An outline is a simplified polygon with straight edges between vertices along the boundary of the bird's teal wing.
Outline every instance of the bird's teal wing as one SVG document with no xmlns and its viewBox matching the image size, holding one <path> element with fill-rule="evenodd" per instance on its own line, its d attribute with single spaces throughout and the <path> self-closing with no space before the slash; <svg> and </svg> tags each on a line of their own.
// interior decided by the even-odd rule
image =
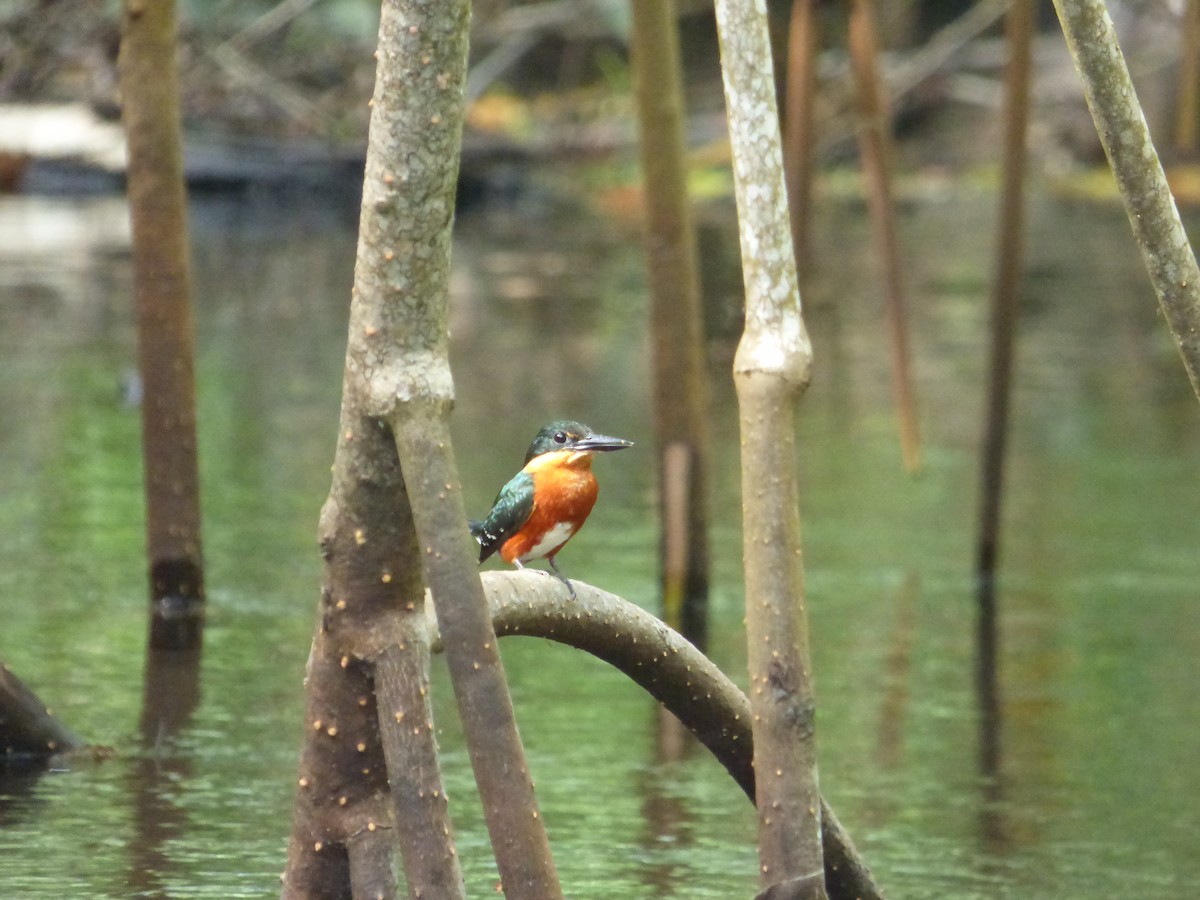
<svg viewBox="0 0 1200 900">
<path fill-rule="evenodd" d="M 481 546 L 479 561 L 484 561 L 501 547 L 507 539 L 516 534 L 529 518 L 534 509 L 534 486 L 532 477 L 524 472 L 520 472 L 503 487 L 497 496 L 491 510 L 484 521 L 471 523 L 472 534 L 477 538 Z"/>
</svg>

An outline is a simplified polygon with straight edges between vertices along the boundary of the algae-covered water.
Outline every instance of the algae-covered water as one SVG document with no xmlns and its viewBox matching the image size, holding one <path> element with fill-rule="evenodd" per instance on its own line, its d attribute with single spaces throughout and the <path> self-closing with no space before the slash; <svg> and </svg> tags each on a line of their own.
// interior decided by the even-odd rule
<svg viewBox="0 0 1200 900">
<path fill-rule="evenodd" d="M 817 684 L 821 785 L 887 892 L 895 898 L 1183 897 L 1199 880 L 1200 792 L 1192 775 L 1200 756 L 1200 417 L 1118 208 L 1034 197 L 1030 211 L 1029 271 L 1019 350 L 1000 587 L 998 706 L 985 718 L 975 686 L 976 616 L 971 572 L 994 196 L 958 187 L 925 193 L 902 214 L 926 468 L 916 479 L 902 472 L 865 210 L 857 201 L 825 199 L 814 218 L 816 268 L 804 300 L 816 354 L 813 383 L 798 409 L 805 563 Z M 116 749 L 111 760 L 0 782 L 0 895 L 13 898 L 266 897 L 279 891 L 301 733 L 302 677 L 317 600 L 316 518 L 329 484 L 355 242 L 353 209 L 198 198 L 193 209 L 200 442 L 209 609 L 198 708 L 180 735 L 147 747 L 139 734 L 146 610 L 137 411 L 122 391 L 135 364 L 127 227 L 119 199 L 0 198 L 0 657 L 83 736 Z M 586 529 L 559 558 L 566 571 L 654 609 L 657 551 L 643 263 L 635 229 L 543 195 L 459 217 L 451 325 L 458 402 L 452 423 L 468 505 L 482 513 L 543 420 L 568 415 L 645 447 L 598 460 L 602 498 Z M 722 769 L 699 752 L 680 763 L 657 762 L 654 709 L 625 679 L 580 653 L 536 640 L 509 638 L 501 647 L 563 885 L 571 898 L 747 898 L 757 889 L 753 810 Z M 712 339 L 713 658 L 744 683 L 736 414 L 728 367 L 734 337 Z M 435 701 L 458 841 L 472 896 L 491 896 L 496 879 L 442 662 L 435 659 Z M 726 324 L 737 283 L 732 209 L 716 203 L 703 214 L 712 321 Z"/>
</svg>

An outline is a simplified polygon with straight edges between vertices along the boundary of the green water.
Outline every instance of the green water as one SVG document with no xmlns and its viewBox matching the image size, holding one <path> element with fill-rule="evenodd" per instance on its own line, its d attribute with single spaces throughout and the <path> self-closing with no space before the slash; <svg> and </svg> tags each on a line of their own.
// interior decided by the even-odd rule
<svg viewBox="0 0 1200 900">
<path fill-rule="evenodd" d="M 916 480 L 901 473 L 864 209 L 827 199 L 816 218 L 818 268 L 805 299 L 817 356 L 813 385 L 799 407 L 806 568 L 816 662 L 822 787 L 891 897 L 1183 897 L 1200 878 L 1197 702 L 1200 698 L 1200 414 L 1157 313 L 1121 211 L 1036 198 L 1030 212 L 1029 281 L 1019 358 L 1001 579 L 998 768 L 982 771 L 971 560 L 993 197 L 958 187 L 926 196 L 903 213 L 926 468 Z M 285 854 L 301 720 L 301 681 L 317 596 L 316 516 L 328 488 L 354 250 L 353 210 L 259 208 L 231 201 L 197 201 L 193 221 L 204 528 L 209 608 L 198 709 L 180 736 L 147 747 L 139 734 L 146 607 L 137 411 L 121 404 L 120 381 L 135 366 L 126 230 L 117 200 L 0 199 L 0 656 L 80 733 L 117 751 L 114 759 L 32 779 L 0 781 L 0 895 L 7 897 L 264 897 L 276 894 Z M 465 214 L 460 221 L 451 327 L 458 399 L 453 426 L 469 507 L 482 512 L 543 420 L 565 414 L 650 447 L 642 253 L 628 227 L 537 199 L 522 208 Z M 571 898 L 745 898 L 755 892 L 754 813 L 722 768 L 700 754 L 678 764 L 656 763 L 653 708 L 624 678 L 577 652 L 531 639 L 507 639 L 502 648 L 559 870 Z M 560 558 L 568 572 L 654 608 L 653 463 L 637 449 L 598 461 L 603 496 L 586 530 Z M 739 589 L 737 424 L 728 370 L 732 340 L 713 340 L 714 659 L 738 681 L 745 681 Z M 435 662 L 435 698 L 459 847 L 473 896 L 491 896 L 496 877 L 440 659 Z M 707 210 L 718 245 L 733 246 L 728 209 Z M 718 294 L 735 279 L 710 270 Z"/>
</svg>

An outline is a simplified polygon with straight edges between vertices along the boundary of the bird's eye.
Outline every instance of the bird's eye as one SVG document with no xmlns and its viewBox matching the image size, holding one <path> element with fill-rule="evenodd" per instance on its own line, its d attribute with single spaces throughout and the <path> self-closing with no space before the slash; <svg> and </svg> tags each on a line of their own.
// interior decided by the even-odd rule
<svg viewBox="0 0 1200 900">
<path fill-rule="evenodd" d="M 560 431 L 554 434 L 553 438 L 556 443 L 561 444 L 566 443 L 567 439 L 567 433 Z"/>
</svg>

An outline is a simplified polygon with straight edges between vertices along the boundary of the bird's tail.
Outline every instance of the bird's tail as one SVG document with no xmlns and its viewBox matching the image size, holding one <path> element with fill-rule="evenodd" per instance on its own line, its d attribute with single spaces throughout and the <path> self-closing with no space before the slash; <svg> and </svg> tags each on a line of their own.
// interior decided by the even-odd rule
<svg viewBox="0 0 1200 900">
<path fill-rule="evenodd" d="M 493 554 L 503 542 L 501 536 L 488 531 L 485 522 L 476 520 L 469 520 L 468 525 L 471 533 L 480 545 L 479 563 L 481 563 Z"/>
</svg>

